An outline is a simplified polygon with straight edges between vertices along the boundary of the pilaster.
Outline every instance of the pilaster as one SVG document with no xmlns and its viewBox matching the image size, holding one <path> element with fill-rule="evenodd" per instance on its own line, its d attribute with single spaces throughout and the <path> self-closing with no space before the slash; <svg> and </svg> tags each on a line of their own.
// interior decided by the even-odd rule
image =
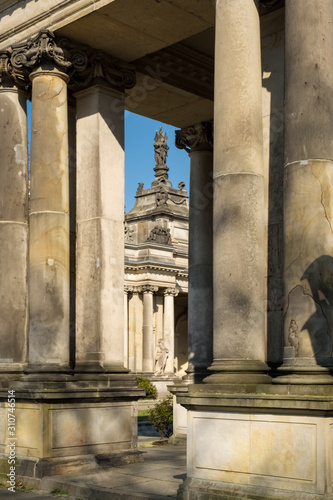
<svg viewBox="0 0 333 500">
<path fill-rule="evenodd" d="M 144 373 L 148 374 L 152 374 L 154 371 L 154 346 L 155 348 L 153 325 L 153 296 L 158 290 L 158 286 L 148 285 L 142 285 L 143 299 L 143 364 L 142 368 Z"/>
</svg>

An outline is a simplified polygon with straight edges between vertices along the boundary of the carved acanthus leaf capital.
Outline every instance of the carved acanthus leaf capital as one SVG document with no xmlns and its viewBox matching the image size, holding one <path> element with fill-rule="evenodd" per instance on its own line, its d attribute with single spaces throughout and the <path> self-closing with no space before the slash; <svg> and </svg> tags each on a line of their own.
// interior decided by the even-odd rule
<svg viewBox="0 0 333 500">
<path fill-rule="evenodd" d="M 129 293 L 133 293 L 135 287 L 127 285 L 124 285 L 124 293 L 128 294 Z"/>
<path fill-rule="evenodd" d="M 185 149 L 189 153 L 196 150 L 212 150 L 213 146 L 213 124 L 211 120 L 207 122 L 202 122 L 193 126 L 188 127 L 180 130 L 176 130 L 176 135 L 175 144 L 178 149 Z"/>
<path fill-rule="evenodd" d="M 143 285 L 141 288 L 143 293 L 155 293 L 157 292 L 159 288 L 157 286 L 149 285 Z"/>
<path fill-rule="evenodd" d="M 17 86 L 18 88 L 25 89 L 29 84 L 28 80 L 22 71 L 19 71 L 13 68 L 11 61 L 11 51 L 0 51 L 0 86 Z"/>
<path fill-rule="evenodd" d="M 92 49 L 87 49 L 87 65 L 85 69 L 79 72 L 75 72 L 69 83 L 69 88 L 75 91 L 82 90 L 90 86 L 98 83 L 110 85 L 113 88 L 120 91 L 134 87 L 136 80 L 136 76 L 133 65 L 122 61 L 116 58 L 110 56 L 101 51 L 96 51 Z"/>
<path fill-rule="evenodd" d="M 43 62 L 50 62 L 61 71 L 71 76 L 76 72 L 80 72 L 87 67 L 87 57 L 84 49 L 80 46 L 76 45 L 64 38 L 60 39 L 55 36 L 51 30 L 42 30 L 40 33 L 26 42 L 18 44 L 13 47 L 11 58 L 11 62 L 14 68 L 23 71 L 30 72 L 35 69 Z"/>
<path fill-rule="evenodd" d="M 174 288 L 168 288 L 164 290 L 163 293 L 166 296 L 171 296 L 175 297 L 178 296 L 179 292 L 179 291 Z"/>
</svg>

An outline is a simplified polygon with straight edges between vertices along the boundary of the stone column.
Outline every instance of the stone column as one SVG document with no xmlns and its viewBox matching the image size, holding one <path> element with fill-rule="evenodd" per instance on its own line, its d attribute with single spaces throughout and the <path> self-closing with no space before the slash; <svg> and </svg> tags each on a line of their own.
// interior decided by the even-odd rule
<svg viewBox="0 0 333 500">
<path fill-rule="evenodd" d="M 129 324 L 128 303 L 128 294 L 132 292 L 134 287 L 129 286 L 125 285 L 124 288 L 124 366 L 129 369 Z"/>
<path fill-rule="evenodd" d="M 258 11 L 254 0 L 217 0 L 216 5 L 214 130 L 214 202 L 213 225 L 214 242 L 213 246 L 214 340 L 214 360 L 210 370 L 216 372 L 204 380 L 208 383 L 263 383 L 271 380 L 267 377 L 265 328 L 265 246 L 264 185 L 263 158 L 260 31 Z"/>
<path fill-rule="evenodd" d="M 77 222 L 76 329 L 76 371 L 112 372 L 127 371 L 124 367 L 124 180 L 124 90 L 134 85 L 135 77 L 132 67 L 96 52 L 92 56 L 89 62 L 90 70 L 80 84 L 84 89 L 75 94 L 77 101 Z"/>
<path fill-rule="evenodd" d="M 23 75 L 15 71 L 11 65 L 9 52 L 0 52 L 0 156 L 1 160 L 0 179 L 0 334 L 1 353 L 0 369 L 5 370 L 18 369 L 27 359 L 28 290 L 27 281 L 28 229 L 28 157 L 27 134 L 26 97 L 25 87 L 27 83 Z"/>
<path fill-rule="evenodd" d="M 75 362 L 75 334 L 76 312 L 75 308 L 76 304 L 75 296 L 76 290 L 76 104 L 75 99 L 70 96 L 68 103 L 68 133 L 69 155 L 69 209 L 70 243 L 70 366 L 74 368 Z"/>
<path fill-rule="evenodd" d="M 29 357 L 30 370 L 62 371 L 69 368 L 69 201 L 68 178 L 67 95 L 67 83 L 69 78 L 65 71 L 72 63 L 65 58 L 64 52 L 51 32 L 44 30 L 24 46 L 18 46 L 13 52 L 12 60 L 15 67 L 23 66 L 31 70 L 30 77 L 32 82 L 31 151 L 30 174 L 30 211 L 29 215 L 30 233 L 29 256 Z"/>
<path fill-rule="evenodd" d="M 142 285 L 143 299 L 143 368 L 142 366 L 143 372 L 151 374 L 154 372 L 155 345 L 154 341 L 153 322 L 153 294 L 158 291 L 158 287 L 150 285 Z"/>
<path fill-rule="evenodd" d="M 169 351 L 166 366 L 164 372 L 174 374 L 175 370 L 174 365 L 174 357 L 175 337 L 175 333 L 174 329 L 175 325 L 174 308 L 174 300 L 179 292 L 176 289 L 170 288 L 164 290 L 164 319 L 163 323 L 164 337 L 164 342 Z"/>
<path fill-rule="evenodd" d="M 189 279 L 188 302 L 188 344 L 189 362 L 187 378 L 199 382 L 207 375 L 207 368 L 212 364 L 213 358 L 213 152 L 212 148 L 213 144 L 212 122 L 203 122 L 191 127 L 176 131 L 176 146 L 181 149 L 185 149 L 189 154 L 191 161 L 190 168 L 189 233 Z"/>
<path fill-rule="evenodd" d="M 333 383 L 331 372 L 333 368 L 333 231 L 333 143 L 332 139 L 333 119 L 332 73 L 333 57 L 333 1 L 322 1 L 319 8 L 314 0 L 305 4 L 300 0 L 286 0 L 285 57 L 285 157 L 284 180 L 284 279 L 285 293 L 284 316 L 284 363 L 280 370 L 281 376 L 276 381 L 282 383 Z"/>
</svg>

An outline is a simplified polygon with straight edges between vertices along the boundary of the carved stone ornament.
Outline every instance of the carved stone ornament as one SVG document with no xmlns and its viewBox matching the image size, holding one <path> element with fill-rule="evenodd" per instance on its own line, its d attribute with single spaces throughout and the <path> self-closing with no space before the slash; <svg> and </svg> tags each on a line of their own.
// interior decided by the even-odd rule
<svg viewBox="0 0 333 500">
<path fill-rule="evenodd" d="M 156 207 L 167 206 L 167 201 L 169 197 L 167 189 L 163 185 L 161 185 L 158 191 L 155 195 Z"/>
<path fill-rule="evenodd" d="M 165 229 L 158 225 L 151 230 L 148 239 L 147 237 L 147 241 L 149 241 L 162 244 L 169 245 L 171 244 L 171 238 L 170 229 Z"/>
<path fill-rule="evenodd" d="M 133 229 L 129 226 L 125 224 L 124 229 L 124 236 L 125 242 L 133 242 L 133 237 L 134 229 Z"/>
<path fill-rule="evenodd" d="M 168 288 L 163 291 L 164 296 L 165 295 L 174 296 L 174 297 L 178 296 L 179 292 L 179 291 L 174 288 Z"/>
<path fill-rule="evenodd" d="M 175 146 L 179 149 L 185 149 L 189 153 L 196 150 L 211 150 L 213 147 L 213 124 L 211 120 L 207 122 L 202 122 L 193 126 L 179 130 L 176 130 Z"/>
<path fill-rule="evenodd" d="M 0 51 L 0 86 L 17 86 L 18 88 L 25 89 L 29 85 L 29 81 L 26 76 L 22 71 L 17 70 L 12 66 L 11 59 L 11 51 Z"/>
<path fill-rule="evenodd" d="M 131 293 L 133 292 L 135 287 L 127 285 L 124 285 L 124 293 Z"/>
<path fill-rule="evenodd" d="M 298 331 L 298 326 L 295 320 L 291 319 L 289 328 L 288 337 L 288 341 L 290 346 L 294 348 L 295 356 L 296 358 L 298 355 L 299 338 Z"/>
<path fill-rule="evenodd" d="M 144 286 L 140 287 L 142 292 L 145 293 L 156 293 L 158 291 L 158 287 L 157 286 L 149 285 L 142 285 Z"/>
<path fill-rule="evenodd" d="M 133 65 L 122 61 L 116 58 L 110 56 L 101 51 L 96 51 L 90 48 L 87 48 L 87 65 L 85 69 L 79 72 L 75 72 L 68 85 L 71 90 L 76 91 L 89 87 L 91 85 L 99 83 L 103 84 L 107 84 L 116 89 L 122 91 L 134 87 L 136 82 L 136 77 Z"/>
</svg>

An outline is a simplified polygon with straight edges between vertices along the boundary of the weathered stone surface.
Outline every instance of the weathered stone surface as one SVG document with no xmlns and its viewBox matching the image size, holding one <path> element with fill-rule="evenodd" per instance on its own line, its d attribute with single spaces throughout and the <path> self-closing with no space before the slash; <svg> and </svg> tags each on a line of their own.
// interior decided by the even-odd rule
<svg viewBox="0 0 333 500">
<path fill-rule="evenodd" d="M 0 184 L 0 319 L 1 357 L 2 363 L 26 363 L 27 351 L 28 294 L 27 275 L 28 231 L 28 161 L 27 136 L 26 96 L 14 87 L 3 88 L 0 83 L 0 155 L 1 161 Z"/>
<path fill-rule="evenodd" d="M 30 230 L 29 281 L 30 292 L 29 343 L 29 363 L 34 364 L 47 363 L 68 366 L 69 360 L 69 212 L 68 163 L 67 103 L 66 75 L 53 68 L 52 63 L 46 63 L 46 69 L 38 69 L 30 75 L 33 83 L 32 93 L 31 175 Z"/>
<path fill-rule="evenodd" d="M 77 248 L 76 303 L 76 331 L 77 363 L 86 362 L 93 363 L 97 369 L 108 368 L 114 370 L 123 369 L 124 359 L 124 301 L 123 297 L 124 275 L 124 150 L 124 128 L 123 115 L 124 111 L 122 94 L 107 87 L 98 85 L 87 89 L 76 94 L 77 104 Z"/>
<path fill-rule="evenodd" d="M 27 335 L 28 313 L 27 265 L 28 231 L 28 224 L 18 223 L 0 223 L 0 326 L 1 348 L 1 362 L 25 363 L 27 359 Z"/>
<path fill-rule="evenodd" d="M 265 371 L 266 348 L 265 343 L 265 249 L 264 182 L 262 127 L 261 65 L 259 16 L 254 2 L 241 1 L 236 4 L 229 0 L 216 2 L 215 80 L 214 147 L 214 206 L 213 223 L 214 245 L 213 249 L 214 315 L 214 361 L 211 369 L 217 372 L 221 370 L 231 373 L 213 375 L 204 381 L 221 384 L 224 377 L 230 384 L 247 373 L 252 373 L 253 380 L 260 381 L 260 371 Z"/>
</svg>

